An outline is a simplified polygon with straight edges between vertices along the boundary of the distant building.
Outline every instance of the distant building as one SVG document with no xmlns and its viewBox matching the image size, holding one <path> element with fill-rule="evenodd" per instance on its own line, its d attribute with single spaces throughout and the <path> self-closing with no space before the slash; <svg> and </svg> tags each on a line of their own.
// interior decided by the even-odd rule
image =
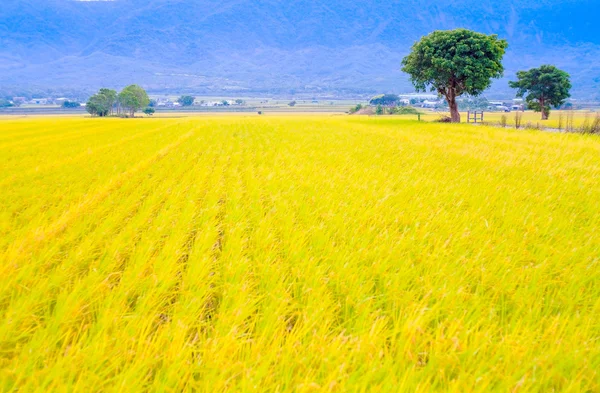
<svg viewBox="0 0 600 393">
<path fill-rule="evenodd" d="M 426 100 L 421 103 L 421 107 L 424 108 L 435 108 L 440 104 L 439 101 L 432 101 Z"/>
<path fill-rule="evenodd" d="M 48 99 L 46 98 L 42 98 L 38 99 L 33 99 L 28 103 L 35 105 L 47 105 L 48 103 Z"/>
</svg>

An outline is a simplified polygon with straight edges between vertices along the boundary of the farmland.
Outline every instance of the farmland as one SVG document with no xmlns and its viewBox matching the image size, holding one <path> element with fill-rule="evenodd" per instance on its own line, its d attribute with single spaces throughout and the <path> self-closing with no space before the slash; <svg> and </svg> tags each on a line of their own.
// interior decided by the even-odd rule
<svg viewBox="0 0 600 393">
<path fill-rule="evenodd" d="M 0 118 L 0 366 L 0 391 L 162 391 L 375 392 L 600 391 L 600 138 L 593 136 L 427 123 L 387 117 L 233 115 L 150 119 L 93 119 L 78 117 Z"/>
</svg>

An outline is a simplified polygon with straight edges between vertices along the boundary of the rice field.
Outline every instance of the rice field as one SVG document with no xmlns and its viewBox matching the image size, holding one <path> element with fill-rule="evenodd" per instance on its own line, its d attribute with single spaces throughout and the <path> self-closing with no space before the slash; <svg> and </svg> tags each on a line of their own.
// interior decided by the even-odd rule
<svg viewBox="0 0 600 393">
<path fill-rule="evenodd" d="M 401 119 L 336 116 L 235 116 L 141 119 L 37 118 L 0 120 L 0 391 L 305 392 L 599 392 L 600 386 L 600 137 L 416 122 Z"/>
</svg>

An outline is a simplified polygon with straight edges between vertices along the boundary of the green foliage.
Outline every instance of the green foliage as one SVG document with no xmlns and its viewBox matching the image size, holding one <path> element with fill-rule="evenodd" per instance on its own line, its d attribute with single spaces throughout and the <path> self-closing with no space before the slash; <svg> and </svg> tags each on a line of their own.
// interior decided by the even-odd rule
<svg viewBox="0 0 600 393">
<path fill-rule="evenodd" d="M 109 89 L 103 88 L 96 94 L 91 97 L 88 101 L 86 105 L 86 111 L 93 116 L 98 116 L 102 117 L 107 116 L 112 113 L 112 110 L 117 100 L 117 92 L 113 90 Z"/>
<path fill-rule="evenodd" d="M 298 103 L 294 100 L 290 102 L 287 104 L 291 107 L 293 107 Z"/>
<path fill-rule="evenodd" d="M 193 104 L 195 99 L 195 97 L 187 95 L 183 96 L 182 96 L 176 101 L 185 107 L 194 105 Z"/>
<path fill-rule="evenodd" d="M 146 91 L 137 85 L 130 85 L 124 89 L 118 96 L 119 103 L 125 108 L 129 111 L 131 116 L 134 116 L 135 112 L 140 110 L 140 109 L 148 106 L 150 102 Z"/>
<path fill-rule="evenodd" d="M 376 96 L 371 99 L 369 103 L 371 105 L 382 105 L 384 106 L 397 105 L 400 99 L 398 95 L 392 94 L 381 94 L 383 95 Z"/>
<path fill-rule="evenodd" d="M 378 115 L 382 115 L 384 114 L 384 110 L 382 106 L 380 105 L 378 105 L 375 112 L 377 116 Z"/>
<path fill-rule="evenodd" d="M 408 73 L 413 84 L 417 91 L 429 91 L 436 92 L 447 99 L 452 115 L 453 122 L 460 122 L 460 116 L 456 102 L 456 98 L 464 94 L 477 96 L 490 87 L 492 79 L 502 77 L 504 70 L 502 59 L 508 45 L 505 40 L 498 39 L 497 35 L 487 35 L 463 29 L 445 31 L 436 31 L 424 37 L 412 47 L 412 51 L 402 62 L 404 72 Z"/>
<path fill-rule="evenodd" d="M 363 107 L 362 104 L 357 104 L 356 106 L 350 109 L 349 113 L 352 114 L 353 114 L 360 111 Z"/>
<path fill-rule="evenodd" d="M 235 102 L 237 105 L 241 105 L 245 102 L 241 99 L 236 99 Z"/>
<path fill-rule="evenodd" d="M 462 101 L 461 102 L 461 107 L 465 110 L 486 110 L 490 105 L 488 100 L 484 97 L 471 97 Z"/>
<path fill-rule="evenodd" d="M 9 101 L 5 99 L 0 99 L 0 108 L 5 108 L 14 106 L 14 104 Z"/>
<path fill-rule="evenodd" d="M 541 67 L 531 69 L 528 71 L 519 71 L 517 74 L 518 81 L 509 82 L 510 87 L 517 89 L 517 97 L 524 97 L 529 109 L 542 113 L 542 119 L 548 119 L 551 107 L 558 107 L 564 104 L 566 99 L 570 97 L 571 82 L 569 74 L 559 69 L 552 65 L 542 65 Z"/>
<path fill-rule="evenodd" d="M 153 115 L 156 111 L 153 107 L 148 107 L 143 110 L 143 113 L 149 116 Z"/>
<path fill-rule="evenodd" d="M 413 107 L 391 107 L 393 108 L 389 108 L 388 113 L 392 115 L 417 115 L 421 113 L 415 108 Z"/>
<path fill-rule="evenodd" d="M 230 105 L 228 101 L 226 100 L 222 100 L 222 105 L 224 106 L 228 106 Z"/>
<path fill-rule="evenodd" d="M 110 112 L 111 107 L 108 102 L 107 97 L 101 94 L 97 94 L 89 98 L 87 102 L 86 107 L 86 111 L 93 116 L 98 116 L 102 117 L 107 116 Z"/>
<path fill-rule="evenodd" d="M 77 108 L 81 106 L 81 104 L 77 102 L 71 101 L 65 101 L 62 105 L 63 108 Z"/>
</svg>

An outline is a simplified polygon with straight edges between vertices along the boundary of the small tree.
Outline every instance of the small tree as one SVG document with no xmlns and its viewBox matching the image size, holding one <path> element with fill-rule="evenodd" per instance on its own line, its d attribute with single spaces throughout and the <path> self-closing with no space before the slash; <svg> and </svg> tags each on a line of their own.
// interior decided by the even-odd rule
<svg viewBox="0 0 600 393">
<path fill-rule="evenodd" d="M 192 106 L 194 102 L 195 98 L 195 97 L 187 95 L 186 96 L 182 96 L 176 101 L 179 103 L 183 106 L 185 107 L 188 106 Z"/>
<path fill-rule="evenodd" d="M 113 113 L 113 109 L 117 101 L 117 99 L 118 95 L 116 91 L 111 89 L 105 88 L 101 88 L 103 89 L 100 89 L 98 94 L 100 94 L 104 96 L 106 100 L 107 106 L 108 104 L 110 114 L 112 115 Z"/>
<path fill-rule="evenodd" d="M 377 116 L 378 115 L 382 115 L 384 114 L 384 110 L 382 106 L 380 105 L 378 105 L 375 112 Z"/>
<path fill-rule="evenodd" d="M 135 112 L 140 110 L 140 109 L 148 106 L 150 101 L 146 92 L 146 91 L 137 85 L 130 85 L 124 89 L 118 96 L 119 103 L 125 108 L 127 109 L 132 117 L 134 116 Z"/>
<path fill-rule="evenodd" d="M 245 102 L 241 99 L 236 99 L 235 102 L 237 105 L 241 105 Z"/>
<path fill-rule="evenodd" d="M 402 60 L 403 71 L 409 74 L 411 80 L 417 91 L 425 91 L 429 90 L 437 93 L 446 99 L 450 109 L 452 122 L 460 122 L 460 115 L 456 99 L 465 93 L 473 96 L 477 96 L 490 87 L 492 78 L 499 78 L 503 75 L 504 69 L 501 62 L 508 45 L 506 41 L 498 39 L 497 35 L 487 35 L 464 29 L 458 29 L 447 31 L 436 31 L 424 37 L 412 47 L 412 52 Z"/>
<path fill-rule="evenodd" d="M 287 104 L 291 107 L 293 107 L 298 103 L 294 100 L 290 102 Z"/>
<path fill-rule="evenodd" d="M 152 107 L 148 107 L 143 110 L 143 113 L 149 116 L 151 116 L 156 112 L 154 108 Z"/>
<path fill-rule="evenodd" d="M 86 111 L 93 116 L 98 116 L 102 117 L 107 116 L 110 112 L 111 106 L 110 108 L 109 103 L 107 97 L 102 94 L 97 94 L 89 98 L 86 104 Z"/>
<path fill-rule="evenodd" d="M 571 84 L 569 74 L 559 69 L 552 65 L 543 65 L 539 68 L 534 68 L 528 71 L 519 71 L 517 74 L 518 81 L 513 82 L 509 82 L 510 87 L 517 89 L 517 97 L 525 97 L 528 107 L 533 110 L 542 114 L 542 120 L 547 120 L 552 106 L 557 107 L 562 106 L 570 95 Z"/>
</svg>

